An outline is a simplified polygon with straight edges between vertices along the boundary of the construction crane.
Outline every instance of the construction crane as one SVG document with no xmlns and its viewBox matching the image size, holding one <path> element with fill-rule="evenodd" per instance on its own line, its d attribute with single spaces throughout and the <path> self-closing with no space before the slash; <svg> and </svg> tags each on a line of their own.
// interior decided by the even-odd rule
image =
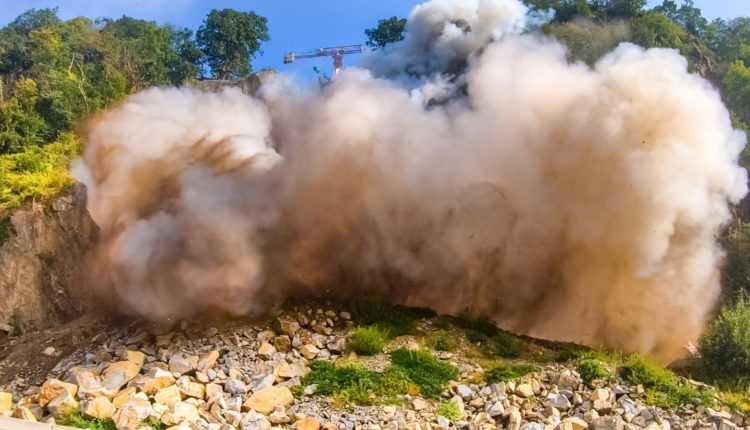
<svg viewBox="0 0 750 430">
<path fill-rule="evenodd" d="M 347 46 L 342 46 L 326 48 L 318 48 L 314 50 L 298 53 L 292 52 L 285 54 L 283 60 L 284 64 L 289 64 L 294 62 L 298 59 L 312 58 L 329 56 L 333 57 L 334 67 L 334 78 L 339 75 L 340 71 L 343 66 L 343 56 L 349 54 L 363 53 L 363 45 L 349 45 Z"/>
</svg>

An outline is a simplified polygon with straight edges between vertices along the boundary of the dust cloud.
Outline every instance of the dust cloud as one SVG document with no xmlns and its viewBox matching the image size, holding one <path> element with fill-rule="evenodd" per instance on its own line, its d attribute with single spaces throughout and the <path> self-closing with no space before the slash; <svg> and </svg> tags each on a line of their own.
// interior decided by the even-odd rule
<svg viewBox="0 0 750 430">
<path fill-rule="evenodd" d="M 139 93 L 95 119 L 88 129 L 84 156 L 73 165 L 76 176 L 88 185 L 90 213 L 101 228 L 101 243 L 92 269 L 101 293 L 132 313 L 155 319 L 183 318 L 204 311 L 258 314 L 286 298 L 309 296 L 347 298 L 379 293 L 397 302 L 453 313 L 466 309 L 491 317 L 506 329 L 535 336 L 676 357 L 700 335 L 720 293 L 719 273 L 723 255 L 715 237 L 730 217 L 729 205 L 746 195 L 746 172 L 737 165 L 745 136 L 734 129 L 717 91 L 699 76 L 689 73 L 687 61 L 673 50 L 646 50 L 625 43 L 591 67 L 570 63 L 561 44 L 523 31 L 532 25 L 524 7 L 514 0 L 471 1 L 435 0 L 413 10 L 405 40 L 364 58 L 363 67 L 346 69 L 336 81 L 321 89 L 301 89 L 281 75 L 254 99 L 232 90 L 211 94 L 188 88 L 155 88 Z"/>
</svg>

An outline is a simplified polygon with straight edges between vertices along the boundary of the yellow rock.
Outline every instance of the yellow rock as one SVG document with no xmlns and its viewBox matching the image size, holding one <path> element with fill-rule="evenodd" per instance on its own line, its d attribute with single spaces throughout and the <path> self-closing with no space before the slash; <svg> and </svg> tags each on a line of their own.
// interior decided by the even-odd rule
<svg viewBox="0 0 750 430">
<path fill-rule="evenodd" d="M 63 390 L 58 396 L 45 405 L 54 418 L 59 419 L 67 416 L 79 409 L 79 403 L 69 391 Z"/>
<path fill-rule="evenodd" d="M 193 397 L 199 399 L 203 399 L 205 396 L 205 386 L 202 384 L 190 381 L 189 377 L 181 377 L 177 384 L 181 392 L 186 396 Z"/>
<path fill-rule="evenodd" d="M 201 372 L 206 372 L 214 366 L 217 361 L 219 357 L 219 352 L 215 350 L 201 356 L 198 362 L 197 370 Z"/>
<path fill-rule="evenodd" d="M 145 361 L 145 354 L 139 351 L 126 350 L 123 356 L 123 359 L 137 365 L 141 369 Z"/>
<path fill-rule="evenodd" d="M 72 398 L 76 395 L 78 388 L 76 385 L 67 383 L 56 379 L 52 379 L 45 381 L 41 388 L 39 395 L 39 405 L 44 407 L 54 399 L 60 396 L 64 392 L 68 392 Z"/>
<path fill-rule="evenodd" d="M 174 385 L 162 389 L 158 391 L 154 397 L 155 402 L 159 404 L 165 405 L 170 407 L 179 402 L 182 401 L 180 390 L 178 386 Z"/>
<path fill-rule="evenodd" d="M 90 418 L 104 419 L 112 417 L 116 411 L 114 406 L 107 397 L 98 397 L 93 399 L 81 402 L 81 412 L 85 417 Z"/>
<path fill-rule="evenodd" d="M 113 400 L 113 404 L 115 408 L 119 409 L 129 400 L 136 395 L 137 390 L 136 387 L 127 387 L 115 395 Z"/>
<path fill-rule="evenodd" d="M 18 407 L 14 410 L 12 417 L 32 422 L 38 422 L 36 415 L 27 407 L 22 406 Z"/>
<path fill-rule="evenodd" d="M 161 389 L 172 385 L 176 382 L 171 373 L 163 369 L 155 368 L 150 371 L 148 375 L 144 377 L 144 382 L 140 390 L 149 395 L 153 395 Z"/>
<path fill-rule="evenodd" d="M 10 414 L 12 410 L 13 403 L 11 394 L 6 392 L 0 392 L 0 415 Z"/>
<path fill-rule="evenodd" d="M 293 401 L 293 397 L 290 391 L 287 387 L 273 386 L 255 392 L 243 405 L 243 409 L 248 410 L 252 410 L 267 415 L 271 413 L 276 406 L 289 406 Z"/>
<path fill-rule="evenodd" d="M 320 430 L 320 423 L 317 419 L 313 417 L 308 416 L 295 422 L 294 427 L 297 430 Z"/>
<path fill-rule="evenodd" d="M 286 361 L 281 361 L 274 366 L 274 373 L 277 380 L 287 379 L 291 378 L 295 376 L 295 372 L 291 367 Z"/>
<path fill-rule="evenodd" d="M 183 421 L 190 422 L 196 422 L 200 417 L 198 413 L 198 409 L 193 405 L 186 402 L 179 402 L 172 406 L 169 411 L 165 412 L 161 417 L 161 421 L 165 424 L 169 426 L 177 425 Z"/>
<path fill-rule="evenodd" d="M 103 375 L 104 376 L 102 385 L 109 390 L 116 391 L 138 375 L 142 366 L 130 361 L 122 361 L 111 364 L 104 372 Z"/>
</svg>

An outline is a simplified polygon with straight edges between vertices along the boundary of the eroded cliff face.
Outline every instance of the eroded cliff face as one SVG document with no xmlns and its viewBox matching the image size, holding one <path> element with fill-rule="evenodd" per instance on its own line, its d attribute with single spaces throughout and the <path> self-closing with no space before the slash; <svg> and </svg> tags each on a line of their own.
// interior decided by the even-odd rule
<svg viewBox="0 0 750 430">
<path fill-rule="evenodd" d="M 84 263 L 94 245 L 97 234 L 97 227 L 90 217 L 86 208 L 86 191 L 83 185 L 77 184 L 69 193 L 44 206 L 37 204 L 15 212 L 10 217 L 15 233 L 12 237 L 0 246 L 0 327 L 19 333 L 42 328 L 74 318 L 83 312 L 87 288 Z"/>
</svg>

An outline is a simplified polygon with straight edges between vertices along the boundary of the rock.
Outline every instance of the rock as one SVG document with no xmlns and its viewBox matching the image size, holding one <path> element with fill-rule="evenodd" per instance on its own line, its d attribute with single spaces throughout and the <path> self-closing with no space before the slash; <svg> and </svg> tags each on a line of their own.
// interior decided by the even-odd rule
<svg viewBox="0 0 750 430">
<path fill-rule="evenodd" d="M 196 369 L 198 365 L 198 356 L 186 356 L 179 352 L 174 354 L 173 354 L 169 361 L 169 371 L 175 373 L 183 374 L 188 373 Z"/>
<path fill-rule="evenodd" d="M 218 351 L 214 350 L 201 356 L 197 364 L 197 371 L 205 373 L 215 365 L 220 355 Z"/>
<path fill-rule="evenodd" d="M 116 392 L 139 374 L 141 368 L 138 364 L 128 361 L 120 361 L 110 365 L 104 372 L 102 384 L 107 390 Z"/>
<path fill-rule="evenodd" d="M 428 406 L 428 404 L 424 399 L 417 397 L 412 402 L 413 409 L 416 411 L 420 411 L 426 409 Z"/>
<path fill-rule="evenodd" d="M 80 367 L 78 368 L 71 369 L 69 379 L 78 386 L 78 397 L 81 399 L 85 399 L 103 396 L 111 397 L 117 392 L 114 390 L 109 390 L 104 387 L 99 377 L 89 370 Z"/>
<path fill-rule="evenodd" d="M 69 392 L 71 399 L 76 395 L 78 388 L 76 385 L 67 383 L 56 379 L 49 379 L 43 383 L 39 393 L 39 400 L 38 402 L 41 407 L 44 407 L 54 399 L 60 396 L 64 392 Z"/>
<path fill-rule="evenodd" d="M 719 424 L 718 426 L 718 430 L 737 430 L 737 425 L 726 419 L 722 419 Z"/>
<path fill-rule="evenodd" d="M 227 380 L 224 385 L 224 390 L 229 393 L 233 395 L 240 396 L 246 394 L 248 389 L 244 382 L 238 379 L 231 378 Z"/>
<path fill-rule="evenodd" d="M 170 372 L 157 367 L 150 370 L 147 376 L 145 376 L 141 385 L 141 390 L 148 395 L 153 395 L 162 389 L 173 385 L 176 381 Z"/>
<path fill-rule="evenodd" d="M 463 417 L 465 414 L 465 405 L 463 399 L 458 395 L 454 395 L 450 400 L 450 402 L 455 403 L 458 408 L 461 416 Z"/>
<path fill-rule="evenodd" d="M 520 384 L 516 387 L 515 392 L 515 394 L 519 396 L 519 397 L 526 398 L 532 397 L 534 396 L 534 392 L 532 386 L 529 384 Z"/>
<path fill-rule="evenodd" d="M 567 390 L 576 391 L 581 383 L 582 383 L 582 379 L 578 376 L 574 375 L 572 371 L 566 369 L 561 372 L 558 377 L 556 384 L 560 390 Z"/>
<path fill-rule="evenodd" d="M 158 404 L 164 405 L 170 407 L 182 401 L 181 391 L 177 385 L 173 385 L 159 390 L 154 396 L 154 401 Z"/>
<path fill-rule="evenodd" d="M 602 388 L 596 388 L 592 393 L 590 397 L 590 400 L 594 401 L 599 400 L 609 401 L 610 396 L 610 392 L 608 389 Z"/>
<path fill-rule="evenodd" d="M 547 402 L 549 405 L 558 409 L 566 411 L 570 409 L 572 406 L 567 396 L 563 394 L 557 393 L 559 394 L 549 394 L 547 397 Z"/>
<path fill-rule="evenodd" d="M 327 344 L 327 348 L 332 352 L 339 354 L 343 353 L 346 349 L 347 342 L 346 337 L 338 337 L 334 342 L 330 342 Z"/>
<path fill-rule="evenodd" d="M 274 374 L 276 377 L 277 381 L 282 380 L 293 378 L 295 375 L 295 373 L 291 366 L 285 361 L 281 361 L 274 365 Z"/>
<path fill-rule="evenodd" d="M 86 418 L 104 419 L 112 417 L 116 411 L 115 407 L 109 399 L 105 397 L 97 397 L 89 400 L 83 400 L 80 406 L 82 415 Z"/>
<path fill-rule="evenodd" d="M 570 417 L 562 420 L 561 426 L 561 430 L 585 430 L 588 428 L 588 424 L 583 419 L 576 417 Z"/>
<path fill-rule="evenodd" d="M 54 417 L 58 419 L 63 418 L 70 415 L 79 409 L 79 404 L 72 393 L 64 389 L 59 395 L 48 403 L 47 404 L 47 409 L 52 415 Z"/>
<path fill-rule="evenodd" d="M 456 392 L 464 401 L 468 401 L 472 399 L 473 395 L 473 391 L 467 385 L 461 384 L 456 387 Z"/>
<path fill-rule="evenodd" d="M 267 343 L 263 343 L 260 347 L 258 351 L 258 356 L 263 359 L 266 360 L 270 360 L 275 352 L 276 352 L 276 350 L 271 344 Z"/>
<path fill-rule="evenodd" d="M 512 407 L 510 411 L 508 422 L 508 430 L 520 430 L 522 422 L 522 417 L 520 411 L 516 407 Z"/>
<path fill-rule="evenodd" d="M 142 421 L 150 416 L 152 409 L 150 403 L 146 400 L 139 397 L 132 397 L 114 414 L 113 419 L 118 430 L 130 430 L 140 428 Z"/>
<path fill-rule="evenodd" d="M 115 395 L 112 402 L 115 408 L 119 409 L 131 398 L 135 396 L 137 391 L 136 387 L 131 386 L 124 389 Z"/>
<path fill-rule="evenodd" d="M 201 399 L 205 398 L 205 386 L 199 383 L 193 382 L 188 377 L 182 376 L 177 382 L 180 392 L 186 396 Z"/>
<path fill-rule="evenodd" d="M 307 416 L 302 419 L 295 422 L 294 428 L 297 430 L 320 430 L 320 423 L 315 417 Z"/>
<path fill-rule="evenodd" d="M 169 425 L 176 425 L 182 422 L 187 422 L 192 423 L 199 420 L 200 416 L 195 405 L 185 402 L 177 402 L 169 410 L 162 415 L 161 419 L 164 424 Z"/>
<path fill-rule="evenodd" d="M 267 415 L 271 413 L 275 407 L 280 406 L 288 407 L 294 401 L 293 397 L 290 391 L 287 387 L 277 386 L 272 386 L 256 392 L 243 404 L 243 409 L 248 410 L 252 410 Z"/>
<path fill-rule="evenodd" d="M 0 416 L 5 415 L 11 414 L 13 405 L 12 393 L 0 392 Z"/>
<path fill-rule="evenodd" d="M 304 344 L 300 350 L 300 351 L 305 358 L 309 360 L 314 359 L 320 352 L 320 351 L 315 345 L 311 344 Z"/>
<path fill-rule="evenodd" d="M 614 416 L 606 417 L 602 417 L 594 419 L 591 425 L 592 429 L 597 430 L 623 430 L 625 424 L 621 417 L 616 415 Z"/>
<path fill-rule="evenodd" d="M 505 410 L 503 404 L 499 401 L 495 401 L 487 410 L 487 412 L 490 416 L 495 417 L 499 416 L 504 414 Z"/>
<path fill-rule="evenodd" d="M 265 416 L 259 413 L 252 411 L 250 411 L 241 419 L 240 424 L 240 430 L 268 430 L 271 428 L 271 424 Z"/>
<path fill-rule="evenodd" d="M 268 417 L 269 422 L 274 425 L 286 424 L 291 421 L 290 417 L 288 416 L 284 407 L 279 406 L 275 408 L 273 412 Z"/>
<path fill-rule="evenodd" d="M 145 361 L 145 355 L 143 352 L 130 350 L 126 350 L 123 355 L 123 359 L 126 361 L 129 361 L 134 364 L 140 368 L 144 365 Z"/>
<path fill-rule="evenodd" d="M 300 325 L 297 321 L 290 317 L 279 317 L 274 320 L 273 325 L 273 329 L 278 333 L 292 337 L 300 329 Z"/>
<path fill-rule="evenodd" d="M 594 400 L 592 405 L 594 409 L 595 410 L 601 414 L 609 414 L 612 410 L 612 405 L 609 401 L 600 399 L 595 399 L 597 400 Z"/>
<path fill-rule="evenodd" d="M 27 421 L 33 422 L 37 422 L 40 417 L 41 419 L 42 411 L 38 414 L 34 413 L 30 408 L 23 406 L 18 406 L 13 412 L 12 417 L 14 418 L 21 419 Z M 0 415 L 1 416 L 4 414 L 0 413 Z M 39 418 L 36 416 L 39 415 Z"/>
<path fill-rule="evenodd" d="M 287 352 L 291 351 L 292 347 L 291 340 L 288 335 L 283 335 L 273 338 L 273 345 L 277 351 L 283 352 Z"/>
<path fill-rule="evenodd" d="M 341 319 L 346 320 L 351 320 L 351 313 L 350 313 L 346 311 L 343 311 L 339 313 Z"/>
<path fill-rule="evenodd" d="M 545 430 L 545 428 L 544 424 L 539 423 L 535 422 L 527 422 L 521 426 L 521 430 Z"/>
</svg>

